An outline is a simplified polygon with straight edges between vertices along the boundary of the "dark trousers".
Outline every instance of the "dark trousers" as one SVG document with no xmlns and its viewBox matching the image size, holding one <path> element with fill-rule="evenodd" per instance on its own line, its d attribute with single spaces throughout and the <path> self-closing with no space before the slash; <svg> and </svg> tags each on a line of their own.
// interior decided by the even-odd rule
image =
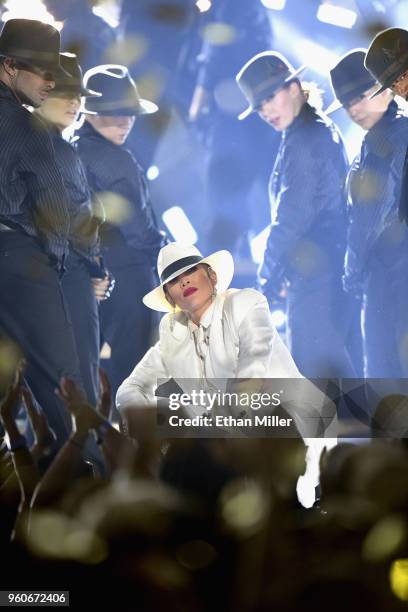
<svg viewBox="0 0 408 612">
<path fill-rule="evenodd" d="M 356 315 L 355 308 L 351 301 L 341 288 L 340 278 L 331 274 L 293 283 L 288 289 L 287 310 L 288 343 L 291 353 L 301 373 L 308 378 L 344 377 L 353 378 L 356 374 L 347 347 L 348 335 L 353 319 Z"/>
<path fill-rule="evenodd" d="M 158 320 L 157 315 L 143 304 L 142 297 L 157 285 L 150 265 L 131 263 L 127 265 L 118 265 L 112 256 L 105 257 L 105 263 L 114 276 L 116 281 L 115 288 L 110 298 L 100 304 L 102 339 L 108 343 L 111 349 L 111 357 L 103 365 L 110 379 L 114 397 L 119 386 L 130 373 L 153 343 L 154 328 Z"/>
<path fill-rule="evenodd" d="M 62 403 L 56 396 L 54 392 L 61 376 L 69 376 L 82 385 L 79 363 L 71 320 L 68 309 L 57 273 L 50 265 L 48 256 L 42 251 L 36 240 L 16 231 L 0 231 L 0 276 L 1 280 L 0 301 L 0 334 L 15 341 L 20 347 L 27 361 L 26 379 L 38 401 L 47 415 L 51 426 L 57 435 L 59 445 L 67 436 L 71 428 L 71 419 Z"/>
<path fill-rule="evenodd" d="M 399 253 L 396 249 L 392 260 L 388 261 L 376 256 L 372 257 L 370 263 L 370 272 L 367 281 L 362 312 L 362 322 L 365 364 L 365 377 L 370 378 L 408 378 L 408 254 L 406 245 Z"/>
<path fill-rule="evenodd" d="M 99 366 L 100 336 L 98 304 L 93 290 L 91 278 L 85 262 L 80 256 L 71 252 L 67 260 L 67 270 L 62 279 L 62 289 L 67 302 L 71 318 L 84 389 L 91 404 L 95 407 L 99 393 Z"/>
</svg>

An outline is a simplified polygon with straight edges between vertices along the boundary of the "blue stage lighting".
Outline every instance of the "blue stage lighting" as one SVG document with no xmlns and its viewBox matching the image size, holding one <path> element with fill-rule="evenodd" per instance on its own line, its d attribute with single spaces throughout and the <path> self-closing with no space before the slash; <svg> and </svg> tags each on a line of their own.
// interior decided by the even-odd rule
<svg viewBox="0 0 408 612">
<path fill-rule="evenodd" d="M 284 328 L 286 324 L 287 317 L 284 311 L 280 309 L 276 309 L 271 311 L 271 319 L 276 329 L 280 330 Z"/>
<path fill-rule="evenodd" d="M 159 169 L 157 166 L 153 165 L 149 167 L 146 173 L 147 179 L 150 181 L 152 181 L 159 177 L 159 173 L 160 175 Z"/>
<path fill-rule="evenodd" d="M 301 62 L 316 72 L 325 76 L 326 77 L 330 70 L 337 62 L 339 58 L 339 55 L 325 47 L 314 42 L 308 38 L 299 38 L 294 41 L 293 47 Z"/>
<path fill-rule="evenodd" d="M 330 3 L 325 2 L 319 5 L 316 18 L 322 22 L 336 26 L 351 29 L 355 24 L 358 16 L 355 11 Z"/>
<path fill-rule="evenodd" d="M 262 3 L 266 8 L 276 10 L 282 10 L 284 9 L 286 4 L 286 0 L 261 0 Z"/>
<path fill-rule="evenodd" d="M 212 3 L 210 0 L 197 0 L 195 4 L 200 12 L 204 12 L 208 11 L 211 7 Z"/>
</svg>

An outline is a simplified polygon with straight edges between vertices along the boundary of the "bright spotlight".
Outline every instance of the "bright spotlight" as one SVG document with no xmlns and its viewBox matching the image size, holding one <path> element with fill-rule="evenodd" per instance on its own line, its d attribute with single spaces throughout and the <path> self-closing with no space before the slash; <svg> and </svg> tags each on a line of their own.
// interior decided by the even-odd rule
<svg viewBox="0 0 408 612">
<path fill-rule="evenodd" d="M 271 311 L 271 318 L 274 325 L 278 330 L 283 328 L 285 326 L 287 317 L 286 316 L 285 312 L 279 309 L 278 309 Z"/>
<path fill-rule="evenodd" d="M 120 18 L 120 6 L 117 2 L 110 0 L 105 0 L 105 2 L 95 5 L 92 10 L 94 14 L 100 17 L 105 21 L 113 28 L 117 28 L 119 24 Z"/>
<path fill-rule="evenodd" d="M 55 21 L 53 17 L 46 9 L 41 0 L 30 0 L 30 3 L 25 0 L 7 0 L 5 5 L 6 11 L 2 16 L 2 21 L 5 22 L 11 19 L 20 18 L 38 20 L 55 26 Z"/>
<path fill-rule="evenodd" d="M 286 0 L 261 0 L 262 3 L 266 8 L 276 10 L 283 10 L 286 4 Z"/>
<path fill-rule="evenodd" d="M 305 38 L 300 38 L 294 42 L 294 48 L 296 53 L 301 59 L 302 64 L 306 65 L 311 69 L 326 76 L 330 70 L 337 62 L 339 56 L 325 47 Z"/>
<path fill-rule="evenodd" d="M 194 244 L 198 241 L 198 236 L 194 228 L 182 208 L 178 206 L 173 206 L 162 214 L 163 221 L 169 230 L 176 242 L 180 242 L 186 244 Z"/>
<path fill-rule="evenodd" d="M 317 19 L 323 22 L 336 26 L 350 29 L 355 25 L 357 18 L 357 13 L 352 10 L 332 4 L 330 4 L 325 2 L 319 6 L 317 13 Z"/>
<path fill-rule="evenodd" d="M 252 238 L 250 242 L 250 246 L 252 258 L 255 263 L 260 264 L 263 260 L 267 242 L 270 230 L 270 224 L 268 226 L 253 238 Z"/>
<path fill-rule="evenodd" d="M 149 167 L 146 173 L 147 179 L 150 181 L 152 181 L 159 177 L 159 169 L 157 166 L 153 165 Z"/>
<path fill-rule="evenodd" d="M 197 2 L 195 3 L 197 7 L 200 12 L 206 12 L 211 8 L 211 4 L 212 4 L 210 0 L 197 0 Z"/>
</svg>

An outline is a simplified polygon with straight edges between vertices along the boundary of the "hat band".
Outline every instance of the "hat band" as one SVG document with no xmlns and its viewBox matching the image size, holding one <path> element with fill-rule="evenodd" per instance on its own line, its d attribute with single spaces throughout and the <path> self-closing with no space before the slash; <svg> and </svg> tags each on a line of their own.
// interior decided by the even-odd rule
<svg viewBox="0 0 408 612">
<path fill-rule="evenodd" d="M 282 86 L 285 82 L 291 75 L 291 71 L 286 71 L 286 72 L 276 75 L 264 80 L 259 84 L 252 88 L 254 95 L 257 96 L 265 91 L 269 90 L 271 88 L 278 88 Z"/>
<path fill-rule="evenodd" d="M 376 81 L 374 78 L 370 78 L 369 74 L 362 77 L 351 82 L 337 87 L 333 85 L 333 89 L 335 90 L 336 96 L 342 103 L 347 101 L 355 97 L 376 85 Z"/>
<path fill-rule="evenodd" d="M 195 255 L 196 256 L 190 256 L 182 258 L 174 262 L 168 266 L 164 269 L 160 276 L 161 283 L 164 284 L 169 277 L 179 270 L 187 266 L 196 264 L 202 261 L 203 257 Z"/>
<path fill-rule="evenodd" d="M 35 61 L 40 61 L 46 63 L 52 64 L 59 65 L 59 56 L 58 52 L 52 53 L 54 52 L 32 50 L 17 48 L 10 48 L 2 49 L 0 47 L 0 53 L 7 58 L 9 53 L 12 58 L 14 56 L 25 59 Z"/>
<path fill-rule="evenodd" d="M 402 67 L 408 63 L 408 51 L 403 54 L 394 62 L 387 67 L 382 73 L 378 73 L 377 80 L 381 83 L 389 82 L 391 78 L 392 79 L 391 83 L 394 82 L 399 74 Z"/>
<path fill-rule="evenodd" d="M 131 109 L 138 110 L 140 107 L 140 100 L 136 98 L 131 100 L 127 99 L 121 99 L 115 100 L 110 102 L 101 100 L 95 100 L 93 110 L 102 111 L 114 111 L 120 109 Z"/>
<path fill-rule="evenodd" d="M 255 87 L 247 94 L 247 98 L 251 105 L 254 110 L 261 105 L 261 103 L 274 94 L 283 87 L 288 84 L 291 80 L 291 76 L 292 75 L 288 74 L 285 79 L 285 75 L 280 78 L 273 78 L 263 82 L 259 85 Z M 297 77 L 293 77 L 294 80 Z"/>
</svg>

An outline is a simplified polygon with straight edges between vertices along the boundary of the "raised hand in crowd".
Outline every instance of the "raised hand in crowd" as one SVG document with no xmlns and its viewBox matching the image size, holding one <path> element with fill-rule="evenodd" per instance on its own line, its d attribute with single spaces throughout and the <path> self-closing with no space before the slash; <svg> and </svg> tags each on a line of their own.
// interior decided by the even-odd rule
<svg viewBox="0 0 408 612">
<path fill-rule="evenodd" d="M 21 406 L 23 395 L 23 376 L 25 363 L 22 359 L 17 367 L 13 383 L 9 387 L 0 406 L 0 417 L 5 430 L 8 436 L 10 450 L 12 459 L 13 471 L 1 488 L 1 497 L 7 500 L 9 505 L 14 502 L 18 507 L 15 525 L 11 536 L 13 540 L 15 534 L 25 529 L 28 510 L 35 487 L 40 478 L 38 468 L 28 447 L 26 439 L 19 431 L 16 420 L 18 410 Z"/>
<path fill-rule="evenodd" d="M 33 458 L 37 463 L 43 456 L 50 454 L 56 440 L 56 436 L 54 431 L 50 427 L 46 416 L 28 387 L 24 387 L 22 390 L 22 396 L 27 412 L 34 436 L 34 443 L 30 450 Z"/>
<path fill-rule="evenodd" d="M 42 478 L 33 496 L 32 508 L 36 508 L 46 505 L 55 504 L 65 492 L 83 466 L 82 452 L 90 432 L 101 424 L 102 419 L 87 402 L 84 392 L 70 378 L 62 377 L 56 393 L 63 401 L 72 418 L 72 433 L 58 453 Z"/>
<path fill-rule="evenodd" d="M 101 367 L 99 370 L 100 391 L 99 400 L 97 406 L 97 410 L 100 415 L 106 419 L 110 420 L 112 416 L 112 392 L 110 382 L 105 371 Z"/>
<path fill-rule="evenodd" d="M 97 443 L 101 445 L 106 465 L 108 475 L 113 474 L 115 470 L 123 464 L 123 458 L 133 457 L 135 453 L 134 443 L 127 439 L 112 426 L 109 420 L 111 409 L 111 392 L 110 385 L 105 373 L 101 371 L 101 392 L 97 410 L 88 403 L 84 393 L 73 380 L 65 377 L 61 378 L 60 385 L 56 392 L 65 404 L 72 418 L 72 433 L 53 461 L 39 484 L 34 496 L 33 507 L 37 507 L 53 503 L 66 492 L 67 487 L 81 470 L 83 463 L 82 453 L 90 434 L 94 432 L 97 437 Z"/>
<path fill-rule="evenodd" d="M 115 427 L 108 425 L 112 417 L 112 392 L 110 382 L 104 370 L 100 368 L 100 394 L 97 406 L 97 412 L 107 421 L 98 428 L 97 443 L 100 444 L 110 475 L 120 469 L 131 469 L 136 453 L 136 449 L 135 442 L 118 431 Z"/>
</svg>

